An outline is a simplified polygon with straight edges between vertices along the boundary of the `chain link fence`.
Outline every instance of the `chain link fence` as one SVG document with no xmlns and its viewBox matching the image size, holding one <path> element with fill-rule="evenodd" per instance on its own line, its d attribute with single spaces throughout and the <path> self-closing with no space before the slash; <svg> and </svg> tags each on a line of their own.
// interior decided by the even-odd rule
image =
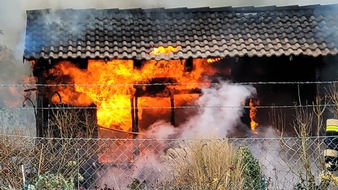
<svg viewBox="0 0 338 190">
<path fill-rule="evenodd" d="M 90 139 L 78 138 L 74 139 L 54 138 L 41 138 L 5 135 L 0 135 L 0 165 L 1 169 L 0 178 L 1 189 L 36 189 L 56 185 L 65 189 L 65 185 L 70 189 L 174 189 L 180 185 L 182 190 L 182 184 L 178 182 L 179 179 L 190 180 L 186 185 L 185 189 L 202 189 L 195 186 L 218 184 L 217 189 L 222 189 L 232 183 L 234 189 L 243 183 L 244 173 L 247 169 L 252 176 L 259 174 L 262 178 L 258 189 L 291 189 L 308 182 L 319 184 L 324 165 L 322 153 L 326 146 L 323 142 L 324 137 L 294 138 L 264 138 L 177 140 L 137 139 Z M 239 157 L 238 151 L 244 146 L 253 156 L 240 166 L 238 161 Z M 210 179 L 201 182 L 202 176 L 206 176 Z M 209 171 L 205 168 L 215 166 Z M 256 170 L 259 173 L 251 173 Z"/>
</svg>

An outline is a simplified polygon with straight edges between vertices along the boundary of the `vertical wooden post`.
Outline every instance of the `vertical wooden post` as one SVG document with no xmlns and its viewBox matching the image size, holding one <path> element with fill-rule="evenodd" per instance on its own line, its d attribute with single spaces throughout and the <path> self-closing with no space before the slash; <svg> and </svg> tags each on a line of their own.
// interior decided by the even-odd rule
<svg viewBox="0 0 338 190">
<path fill-rule="evenodd" d="M 131 97 L 130 102 L 131 100 L 131 108 L 132 126 L 132 132 L 133 132 L 132 136 L 133 140 L 132 139 L 133 147 L 133 153 L 132 151 L 133 160 L 137 159 L 136 158 L 140 153 L 140 152 L 137 140 L 137 133 L 139 132 L 138 125 L 138 103 L 137 92 L 135 92 Z"/>
<path fill-rule="evenodd" d="M 138 117 L 138 96 L 136 95 L 134 95 L 134 124 L 132 129 L 134 142 L 134 149 L 133 151 L 134 161 L 135 159 L 140 153 L 137 137 L 138 135 L 137 133 L 139 132 L 138 123 L 139 118 Z"/>
<path fill-rule="evenodd" d="M 138 125 L 138 119 L 139 121 L 138 114 L 138 99 L 137 95 L 134 94 L 131 99 L 131 109 L 132 125 L 133 139 L 136 139 L 137 138 L 137 134 L 135 133 L 139 132 Z"/>
<path fill-rule="evenodd" d="M 139 132 L 138 124 L 139 120 L 138 113 L 138 96 L 136 96 L 138 95 L 134 96 L 134 101 L 135 99 L 134 106 L 135 114 L 134 112 L 135 120 L 135 124 L 134 122 L 133 132 L 137 132 L 135 133 Z M 137 134 L 134 134 L 133 137 L 134 139 L 137 138 Z"/>
<path fill-rule="evenodd" d="M 137 90 L 133 92 L 133 93 L 131 101 L 132 109 L 132 129 L 133 135 L 132 133 L 133 139 L 133 155 L 133 160 L 137 159 L 136 158 L 140 153 L 137 137 L 138 137 L 139 128 L 138 127 L 138 119 L 139 121 L 138 114 L 138 88 L 134 86 L 134 89 L 132 90 Z M 140 60 L 133 59 L 134 68 L 139 68 L 141 65 L 142 64 Z"/>
<path fill-rule="evenodd" d="M 48 60 L 35 60 L 33 64 L 32 62 L 33 70 L 33 76 L 37 78 L 36 85 L 37 83 L 36 102 L 37 102 L 36 107 L 36 136 L 39 137 L 43 137 L 46 135 L 46 131 L 44 131 L 46 128 L 45 123 L 47 122 L 47 118 L 44 118 L 44 117 L 46 110 L 43 109 L 45 105 L 45 90 L 43 84 L 45 84 L 44 74 L 46 71 L 46 65 L 48 65 Z"/>
<path fill-rule="evenodd" d="M 134 95 L 132 95 L 130 99 L 131 107 L 131 111 L 132 125 L 131 127 L 133 131 L 135 124 L 135 118 L 134 114 L 135 116 L 134 107 Z"/>
<path fill-rule="evenodd" d="M 175 111 L 174 96 L 174 90 L 170 90 L 170 98 L 171 112 L 171 123 L 174 127 L 175 125 Z"/>
<path fill-rule="evenodd" d="M 38 85 L 37 90 L 37 97 L 36 95 L 37 101 L 37 105 L 36 126 L 36 136 L 39 137 L 43 137 L 43 129 L 44 113 L 43 115 L 44 110 L 42 109 L 44 104 L 43 103 L 44 97 L 42 91 L 43 91 L 43 87 L 40 85 L 43 84 L 43 78 L 42 73 L 36 78 L 38 79 L 37 82 Z"/>
</svg>

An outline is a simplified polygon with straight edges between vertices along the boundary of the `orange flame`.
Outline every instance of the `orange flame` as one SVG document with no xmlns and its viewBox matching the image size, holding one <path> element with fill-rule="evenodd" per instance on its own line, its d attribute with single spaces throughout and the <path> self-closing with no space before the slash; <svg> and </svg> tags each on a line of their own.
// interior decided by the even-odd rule
<svg viewBox="0 0 338 190">
<path fill-rule="evenodd" d="M 160 46 L 161 47 L 153 48 L 153 50 L 151 52 L 152 54 L 157 55 L 163 54 L 167 55 L 174 52 L 179 51 L 177 50 L 181 49 L 181 46 L 177 46 L 177 47 L 170 46 L 166 47 Z"/>
<path fill-rule="evenodd" d="M 250 109 L 250 113 L 249 115 L 251 120 L 250 123 L 250 127 L 253 132 L 256 132 L 256 127 L 257 127 L 259 123 L 258 123 L 255 121 L 257 109 L 258 104 L 259 106 L 259 101 L 253 101 L 251 98 L 249 104 Z"/>
<path fill-rule="evenodd" d="M 185 71 L 185 61 L 177 60 L 163 61 L 148 61 L 144 63 L 140 69 L 134 68 L 132 60 L 114 60 L 106 62 L 99 60 L 89 60 L 87 70 L 80 69 L 70 62 L 60 62 L 55 69 L 51 70 L 52 74 L 62 78 L 69 76 L 71 80 L 66 82 L 77 84 L 73 87 L 59 87 L 56 89 L 62 98 L 62 103 L 71 104 L 79 106 L 87 106 L 95 104 L 97 108 L 97 114 L 98 124 L 107 128 L 130 130 L 132 125 L 131 110 L 131 99 L 135 91 L 134 84 L 146 84 L 141 88 L 150 88 L 149 86 L 156 88 L 157 82 L 152 80 L 159 78 L 164 78 L 171 79 L 178 85 L 168 85 L 168 87 L 177 90 L 198 88 L 202 86 L 197 82 L 207 82 L 203 77 L 204 74 L 210 74 L 214 72 L 214 68 L 208 67 L 209 63 L 203 59 L 196 59 L 193 63 L 193 70 L 190 72 Z M 139 108 L 146 107 L 168 107 L 168 99 L 160 98 L 142 97 L 137 99 Z M 190 102 L 197 98 L 199 95 L 187 94 L 182 95 L 175 95 L 175 106 Z M 140 120 L 142 120 L 143 109 L 139 109 L 138 115 Z M 59 102 L 57 96 L 51 100 L 55 103 Z M 152 109 L 151 111 L 157 113 L 160 109 Z M 165 110 L 169 112 L 170 108 Z"/>
<path fill-rule="evenodd" d="M 208 63 L 212 63 L 217 62 L 221 60 L 221 58 L 208 58 L 207 61 Z"/>
</svg>

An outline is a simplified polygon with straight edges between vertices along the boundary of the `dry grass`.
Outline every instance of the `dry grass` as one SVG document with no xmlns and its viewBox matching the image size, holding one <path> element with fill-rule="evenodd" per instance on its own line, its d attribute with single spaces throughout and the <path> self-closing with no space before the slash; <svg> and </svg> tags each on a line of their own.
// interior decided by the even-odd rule
<svg viewBox="0 0 338 190">
<path fill-rule="evenodd" d="M 92 110 L 85 110 L 73 108 L 70 106 L 61 105 L 52 108 L 50 112 L 50 116 L 49 120 L 48 125 L 47 137 L 74 138 L 92 138 L 97 136 L 97 131 L 96 116 L 95 118 L 96 113 Z"/>
<path fill-rule="evenodd" d="M 34 149 L 34 142 L 30 139 L 19 138 L 14 136 L 8 136 L 4 135 L 0 137 L 0 189 L 10 188 L 15 189 L 19 189 L 23 187 L 23 181 L 22 174 L 21 165 L 29 164 L 30 165 L 36 152 Z"/>
<path fill-rule="evenodd" d="M 330 86 L 327 91 L 330 101 L 335 105 L 337 106 L 329 107 L 328 107 L 330 111 L 334 114 L 335 117 L 338 117 L 338 86 L 337 84 L 333 84 L 335 85 Z"/>
<path fill-rule="evenodd" d="M 181 143 L 181 148 L 169 149 L 166 158 L 170 164 L 170 166 L 172 173 L 173 179 L 167 182 L 166 189 L 208 189 L 212 190 L 223 189 L 243 189 L 244 185 L 244 180 L 242 176 L 245 167 L 241 157 L 237 157 L 236 150 L 233 144 L 223 139 L 221 140 L 206 140 L 200 141 L 196 140 L 185 143 Z"/>
<path fill-rule="evenodd" d="M 25 129 L 21 128 L 16 128 L 12 129 L 4 128 L 0 128 L 0 134 L 10 135 L 19 136 L 29 136 L 34 137 L 36 135 L 35 130 L 36 129 L 30 128 Z"/>
<path fill-rule="evenodd" d="M 325 167 L 322 155 L 325 147 L 322 146 L 321 136 L 325 130 L 325 126 L 323 126 L 324 114 L 327 109 L 337 117 L 338 111 L 338 95 L 336 86 L 331 86 L 327 95 L 322 96 L 316 96 L 312 109 L 308 108 L 295 108 L 295 112 L 294 119 L 292 123 L 295 132 L 295 136 L 300 139 L 300 144 L 294 145 L 289 145 L 284 139 L 283 130 L 280 135 L 281 147 L 288 153 L 289 151 L 296 152 L 299 159 L 296 161 L 292 161 L 294 160 L 287 157 L 285 161 L 290 169 L 300 180 L 297 189 L 303 188 L 310 189 L 327 189 L 329 184 L 328 180 L 316 181 L 316 176 L 319 176 L 320 171 L 325 172 Z M 308 137 L 317 137 L 314 142 L 310 141 Z M 337 106 L 329 107 L 328 105 L 330 101 Z M 300 164 L 300 168 L 296 167 Z M 317 162 L 313 161 L 317 159 Z"/>
<path fill-rule="evenodd" d="M 49 130 L 47 130 L 46 135 L 52 138 L 34 138 L 33 132 L 27 133 L 27 130 L 17 129 L 10 130 L 8 129 L 0 129 L 1 134 L 0 137 L 0 189 L 4 189 L 8 188 L 15 189 L 23 189 L 23 178 L 21 168 L 23 164 L 25 168 L 26 181 L 33 185 L 36 178 L 45 174 L 60 174 L 68 180 L 72 180 L 77 174 L 81 165 L 82 165 L 94 155 L 93 151 L 96 144 L 96 140 L 68 139 L 74 137 L 93 138 L 96 134 L 96 121 L 92 116 L 90 111 L 84 111 L 68 109 L 56 109 L 51 111 L 53 120 L 49 123 Z M 69 167 L 69 163 L 72 163 L 73 167 Z M 55 135 L 62 138 L 53 138 Z"/>
<path fill-rule="evenodd" d="M 86 163 L 93 155 L 94 150 L 90 149 L 96 141 L 87 140 L 87 141 L 67 139 L 44 139 L 27 137 L 0 135 L 0 189 L 4 189 L 8 188 L 13 189 L 23 189 L 23 179 L 21 167 L 23 165 L 25 169 L 25 180 L 30 184 L 34 184 L 37 178 L 46 174 L 59 174 L 69 181 L 73 181 L 75 176 L 77 177 L 80 167 Z"/>
</svg>

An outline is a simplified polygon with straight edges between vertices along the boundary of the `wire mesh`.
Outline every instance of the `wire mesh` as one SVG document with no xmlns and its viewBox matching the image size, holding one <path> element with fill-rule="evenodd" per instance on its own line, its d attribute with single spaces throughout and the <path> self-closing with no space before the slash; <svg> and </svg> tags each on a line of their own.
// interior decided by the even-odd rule
<svg viewBox="0 0 338 190">
<path fill-rule="evenodd" d="M 58 138 L 41 138 L 22 136 L 0 135 L 0 189 L 10 188 L 15 189 L 22 189 L 29 186 L 32 188 L 42 184 L 44 179 L 48 179 L 45 185 L 57 181 L 64 181 L 68 183 L 71 189 L 132 189 L 136 187 L 146 189 L 182 189 L 182 181 L 191 180 L 185 183 L 187 189 L 203 189 L 201 184 L 210 189 L 217 184 L 222 189 L 236 189 L 243 184 L 244 174 L 239 172 L 249 169 L 251 177 L 258 174 L 251 173 L 255 170 L 255 158 L 257 161 L 262 179 L 258 189 L 291 189 L 302 183 L 314 180 L 314 183 L 320 184 L 320 176 L 324 170 L 322 151 L 327 146 L 323 143 L 324 137 L 294 138 L 243 138 L 184 140 L 174 139 L 170 140 L 146 139 L 96 139 L 74 138 L 70 139 Z M 241 147 L 247 148 L 253 155 L 253 159 L 241 166 L 236 161 L 239 157 L 238 152 Z M 236 178 L 237 170 L 241 179 Z M 208 180 L 202 181 L 206 175 Z"/>
</svg>

